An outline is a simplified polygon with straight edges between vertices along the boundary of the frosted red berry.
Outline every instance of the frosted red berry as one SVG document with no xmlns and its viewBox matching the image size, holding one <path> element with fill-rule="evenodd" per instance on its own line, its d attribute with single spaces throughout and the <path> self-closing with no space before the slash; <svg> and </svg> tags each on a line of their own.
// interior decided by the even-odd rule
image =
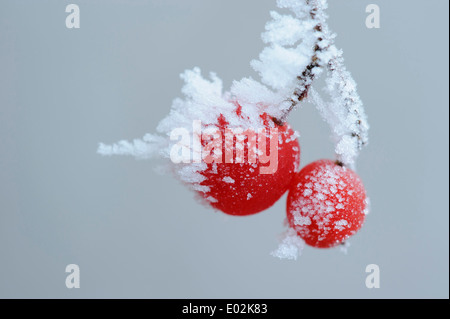
<svg viewBox="0 0 450 319">
<path fill-rule="evenodd" d="M 306 166 L 294 177 L 288 196 L 287 207 L 287 215 L 289 224 L 308 245 L 319 248 L 330 248 L 341 244 L 360 229 L 364 223 L 367 207 L 365 190 L 362 181 L 355 172 L 330 160 L 320 160 Z"/>
<path fill-rule="evenodd" d="M 298 171 L 300 155 L 300 147 L 295 133 L 288 124 L 278 125 L 265 113 L 260 116 L 264 127 L 267 131 L 266 146 L 266 154 L 270 154 L 270 128 L 276 128 L 279 136 L 276 140 L 278 153 L 277 158 L 278 163 L 276 171 L 270 174 L 261 174 L 261 168 L 269 166 L 270 163 L 261 163 L 258 156 L 256 163 L 248 163 L 248 150 L 246 146 L 244 154 L 245 159 L 244 163 L 226 163 L 224 159 L 222 163 L 213 163 L 207 164 L 207 169 L 201 172 L 205 179 L 200 185 L 208 187 L 209 191 L 198 193 L 213 207 L 229 215 L 244 216 L 259 213 L 271 207 L 289 189 L 294 173 Z M 224 137 L 229 124 L 225 118 L 220 117 L 218 121 L 218 127 Z M 241 108 L 237 108 L 236 114 L 242 118 Z M 253 128 L 243 127 L 244 131 Z"/>
</svg>

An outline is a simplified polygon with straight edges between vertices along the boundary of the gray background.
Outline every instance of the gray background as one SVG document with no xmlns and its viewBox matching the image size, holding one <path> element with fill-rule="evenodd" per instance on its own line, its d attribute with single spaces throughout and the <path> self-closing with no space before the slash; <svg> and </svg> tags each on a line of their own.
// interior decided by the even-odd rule
<svg viewBox="0 0 450 319">
<path fill-rule="evenodd" d="M 338 251 L 306 248 L 299 261 L 281 261 L 268 255 L 277 245 L 277 236 L 283 229 L 284 199 L 266 212 L 249 218 L 231 218 L 199 205 L 190 192 L 170 177 L 154 173 L 155 162 L 140 162 L 130 158 L 102 158 L 96 154 L 97 143 L 136 138 L 155 130 L 156 125 L 168 112 L 173 98 L 180 96 L 181 81 L 178 76 L 184 69 L 199 66 L 205 72 L 216 71 L 228 88 L 232 80 L 255 74 L 249 65 L 251 59 L 256 58 L 263 46 L 260 36 L 271 10 L 275 9 L 275 0 L 205 0 L 75 1 L 81 8 L 81 30 L 70 30 L 65 27 L 65 6 L 72 2 L 51 0 L 29 1 L 1 0 L 0 8 L 0 297 L 121 298 L 448 298 L 449 251 L 448 152 L 448 1 L 330 0 L 330 28 L 338 33 L 337 45 L 345 50 L 346 65 L 355 77 L 371 123 L 371 144 L 361 155 L 358 168 L 372 201 L 372 210 L 363 229 L 352 239 L 348 256 Z M 316 159 L 333 157 L 328 128 L 311 105 L 306 104 L 291 116 L 290 123 L 301 132 L 302 166 Z M 65 265 L 76 263 L 81 267 L 81 289 L 65 288 Z M 365 8 L 370 2 L 381 6 L 381 30 L 367 29 Z M 374 263 L 381 267 L 381 289 L 365 288 L 365 266 Z"/>
</svg>

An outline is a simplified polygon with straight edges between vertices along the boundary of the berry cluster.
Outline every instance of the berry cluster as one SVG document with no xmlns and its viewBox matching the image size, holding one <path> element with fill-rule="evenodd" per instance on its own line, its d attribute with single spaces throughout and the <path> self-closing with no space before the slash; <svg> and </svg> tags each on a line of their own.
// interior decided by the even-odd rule
<svg viewBox="0 0 450 319">
<path fill-rule="evenodd" d="M 145 159 L 157 156 L 170 157 L 175 165 L 172 170 L 178 179 L 199 195 L 198 197 L 216 209 L 233 216 L 246 216 L 256 214 L 269 208 L 288 191 L 287 208 L 288 234 L 284 241 L 288 245 L 280 248 L 279 258 L 287 251 L 295 251 L 301 240 L 312 247 L 329 248 L 342 244 L 362 227 L 368 207 L 364 186 L 354 171 L 356 159 L 360 151 L 368 142 L 368 124 L 362 102 L 356 91 L 356 84 L 344 65 L 343 53 L 334 44 L 335 35 L 327 28 L 327 0 L 276 0 L 279 9 L 289 9 L 292 15 L 271 12 L 272 20 L 267 23 L 262 39 L 267 45 L 251 66 L 261 75 L 261 82 L 248 78 L 233 82 L 231 89 L 223 94 L 221 80 L 212 72 L 209 80 L 203 78 L 199 68 L 190 69 L 181 75 L 186 84 L 183 88 L 184 99 L 175 99 L 171 112 L 157 127 L 159 135 L 147 134 L 142 140 L 122 141 L 113 145 L 100 144 L 99 153 L 103 155 L 129 155 Z M 335 145 L 336 161 L 322 160 L 307 165 L 300 171 L 300 146 L 296 134 L 286 121 L 290 112 L 309 97 L 331 129 Z M 314 81 L 326 71 L 326 85 L 329 101 L 324 100 L 313 88 Z M 240 130 L 244 135 L 230 137 L 230 130 Z M 173 142 L 181 137 L 177 144 Z"/>
<path fill-rule="evenodd" d="M 246 216 L 261 212 L 272 206 L 282 195 L 288 191 L 287 212 L 287 218 L 289 225 L 308 245 L 319 248 L 329 248 L 339 245 L 353 235 L 362 227 L 367 209 L 365 189 L 360 179 L 355 172 L 340 163 L 329 160 L 320 160 L 308 165 L 298 172 L 300 153 L 300 147 L 294 131 L 287 124 L 279 125 L 265 115 L 261 115 L 267 128 L 276 127 L 280 133 L 277 141 L 278 155 L 278 168 L 273 174 L 260 174 L 260 160 L 253 163 L 248 163 L 248 155 L 249 149 L 245 148 L 244 156 L 246 160 L 242 163 L 227 163 L 223 161 L 210 163 L 202 173 L 204 178 L 200 185 L 207 187 L 207 191 L 197 191 L 212 207 L 227 214 L 237 216 Z M 224 137 L 228 123 L 223 119 L 218 122 L 218 127 Z M 233 144 L 233 153 L 236 153 L 236 144 Z"/>
</svg>

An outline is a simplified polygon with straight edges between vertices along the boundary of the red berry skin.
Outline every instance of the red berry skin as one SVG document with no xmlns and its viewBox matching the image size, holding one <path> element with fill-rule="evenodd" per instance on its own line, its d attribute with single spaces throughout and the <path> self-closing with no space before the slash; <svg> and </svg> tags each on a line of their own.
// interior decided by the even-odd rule
<svg viewBox="0 0 450 319">
<path fill-rule="evenodd" d="M 318 248 L 331 248 L 341 244 L 361 228 L 365 220 L 366 200 L 366 193 L 362 182 L 356 173 L 349 169 L 341 166 L 330 160 L 320 160 L 306 166 L 294 177 L 289 193 L 287 203 L 287 216 L 290 227 L 296 230 L 298 234 L 308 245 Z"/>
<path fill-rule="evenodd" d="M 261 174 L 261 167 L 266 167 L 269 165 L 260 163 L 258 158 L 255 164 L 248 163 L 247 159 L 244 163 L 217 163 L 207 164 L 207 169 L 201 173 L 206 178 L 200 185 L 209 187 L 210 191 L 205 193 L 198 193 L 205 199 L 213 199 L 213 201 L 209 200 L 209 204 L 216 209 L 221 211 L 226 214 L 236 216 L 246 216 L 256 214 L 269 208 L 278 201 L 283 194 L 287 192 L 291 184 L 292 179 L 298 170 L 300 158 L 300 146 L 296 137 L 295 133 L 287 123 L 282 126 L 277 126 L 267 114 L 261 115 L 268 133 L 270 128 L 278 128 L 278 166 L 275 172 L 271 174 Z M 219 128 L 223 133 L 228 124 L 224 119 L 219 119 Z M 269 154 L 269 138 L 267 138 L 266 144 L 267 154 Z M 248 159 L 248 150 L 246 146 L 245 153 L 245 158 Z M 236 111 L 240 116 L 240 108 Z"/>
</svg>

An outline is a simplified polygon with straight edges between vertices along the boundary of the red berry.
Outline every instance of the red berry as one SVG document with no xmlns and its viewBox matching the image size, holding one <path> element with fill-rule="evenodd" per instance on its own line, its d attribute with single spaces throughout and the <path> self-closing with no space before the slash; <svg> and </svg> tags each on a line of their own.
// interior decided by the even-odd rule
<svg viewBox="0 0 450 319">
<path fill-rule="evenodd" d="M 254 164 L 249 161 L 249 150 L 247 146 L 248 138 L 245 139 L 244 159 L 243 163 L 226 163 L 225 158 L 226 146 L 223 147 L 223 163 L 213 163 L 207 164 L 207 169 L 200 173 L 206 178 L 200 185 L 209 187 L 209 191 L 205 193 L 198 193 L 215 208 L 229 215 L 244 216 L 258 213 L 272 206 L 288 189 L 292 179 L 299 166 L 300 147 L 294 131 L 286 124 L 282 126 L 277 125 L 265 112 L 261 117 L 261 121 L 267 132 L 266 137 L 266 154 L 270 156 L 270 162 L 262 163 L 258 155 Z M 218 120 L 218 129 L 221 133 L 225 146 L 225 129 L 229 128 L 229 124 L 222 115 Z M 273 150 L 270 150 L 270 140 L 269 135 L 270 129 L 276 129 L 278 134 L 272 142 L 277 149 L 277 154 L 273 154 Z M 278 164 L 273 172 L 261 174 L 261 170 L 273 164 L 273 155 L 277 155 Z M 236 113 L 239 117 L 244 117 L 239 106 Z M 259 131 L 245 127 L 241 129 L 258 133 Z M 236 144 L 232 149 L 236 156 Z M 203 146 L 206 141 L 202 140 Z M 259 148 L 259 139 L 257 143 Z"/>
<path fill-rule="evenodd" d="M 319 248 L 330 248 L 342 243 L 357 232 L 362 226 L 365 218 L 366 202 L 366 193 L 362 182 L 356 173 L 349 169 L 341 166 L 330 160 L 321 160 L 308 165 L 302 169 L 294 178 L 289 192 L 287 206 L 287 215 L 289 224 L 308 245 Z"/>
</svg>

